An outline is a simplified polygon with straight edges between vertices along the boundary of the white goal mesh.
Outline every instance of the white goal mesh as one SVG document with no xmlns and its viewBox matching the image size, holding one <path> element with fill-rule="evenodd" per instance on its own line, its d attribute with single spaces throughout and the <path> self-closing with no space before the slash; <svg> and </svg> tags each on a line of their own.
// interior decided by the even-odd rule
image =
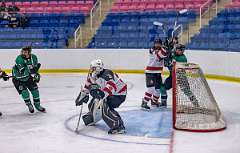
<svg viewBox="0 0 240 153">
<path fill-rule="evenodd" d="M 200 132 L 205 132 L 216 131 L 224 129 L 226 126 L 223 116 L 209 87 L 207 82 L 200 67 L 196 64 L 190 63 L 175 63 L 173 70 L 173 127 L 176 129 Z"/>
</svg>

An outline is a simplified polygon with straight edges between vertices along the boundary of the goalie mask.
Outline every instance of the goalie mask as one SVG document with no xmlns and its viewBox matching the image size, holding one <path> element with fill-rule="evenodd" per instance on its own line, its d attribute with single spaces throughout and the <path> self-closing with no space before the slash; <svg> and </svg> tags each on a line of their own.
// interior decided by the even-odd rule
<svg viewBox="0 0 240 153">
<path fill-rule="evenodd" d="M 103 70 L 104 66 L 103 62 L 99 59 L 95 60 L 93 60 L 90 65 L 90 73 L 93 74 L 97 75 Z"/>
</svg>

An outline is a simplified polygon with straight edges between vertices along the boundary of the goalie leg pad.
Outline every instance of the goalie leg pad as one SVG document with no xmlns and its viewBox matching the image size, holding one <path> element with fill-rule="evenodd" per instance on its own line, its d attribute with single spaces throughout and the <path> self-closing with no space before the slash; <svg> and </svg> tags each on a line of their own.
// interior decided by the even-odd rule
<svg viewBox="0 0 240 153">
<path fill-rule="evenodd" d="M 102 117 L 106 124 L 112 129 L 116 129 L 123 126 L 124 128 L 124 124 L 118 112 L 115 110 L 113 109 L 119 107 L 125 100 L 126 96 L 109 96 L 106 101 L 103 102 L 102 115 Z"/>
<path fill-rule="evenodd" d="M 91 112 L 93 117 L 93 123 L 91 124 L 94 124 L 101 120 L 102 119 L 102 115 L 101 111 L 102 107 L 102 101 L 101 101 L 97 99 L 92 98 L 89 104 L 88 105 L 89 112 Z"/>
<path fill-rule="evenodd" d="M 93 116 L 91 112 L 86 113 L 88 114 L 83 115 L 82 119 L 83 119 L 84 124 L 87 126 L 93 124 L 94 122 Z"/>
</svg>

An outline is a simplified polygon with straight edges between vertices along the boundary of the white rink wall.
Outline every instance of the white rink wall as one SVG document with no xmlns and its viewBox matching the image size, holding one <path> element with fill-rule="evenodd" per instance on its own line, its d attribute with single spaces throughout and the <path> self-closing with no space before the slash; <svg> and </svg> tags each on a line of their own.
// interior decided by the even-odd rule
<svg viewBox="0 0 240 153">
<path fill-rule="evenodd" d="M 148 49 L 33 49 L 33 53 L 37 55 L 39 59 L 40 63 L 42 63 L 42 69 L 88 69 L 90 61 L 94 59 L 99 58 L 103 60 L 107 68 L 118 70 L 143 70 L 148 60 Z M 213 51 L 209 51 L 193 50 L 195 51 L 188 50 L 186 52 L 189 62 L 198 63 L 206 74 L 212 74 L 226 76 L 236 77 L 240 77 L 240 53 L 234 52 Z M 20 52 L 20 50 L 12 49 L 0 49 L 0 66 L 4 69 L 10 69 L 14 65 L 14 61 L 16 57 Z"/>
</svg>

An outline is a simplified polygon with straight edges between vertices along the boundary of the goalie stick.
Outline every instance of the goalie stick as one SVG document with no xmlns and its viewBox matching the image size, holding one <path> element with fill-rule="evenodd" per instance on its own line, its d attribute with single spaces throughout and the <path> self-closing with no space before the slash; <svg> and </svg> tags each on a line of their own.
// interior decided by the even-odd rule
<svg viewBox="0 0 240 153">
<path fill-rule="evenodd" d="M 79 128 L 81 117 L 82 116 L 83 104 L 82 104 L 80 109 L 79 116 L 76 129 L 75 130 L 75 131 L 78 135 L 79 131 L 78 128 Z"/>
<path fill-rule="evenodd" d="M 83 105 L 82 103 L 80 110 L 77 124 L 75 131 L 77 133 L 79 133 L 78 129 L 80 124 L 81 117 L 82 115 Z M 80 97 L 82 89 L 84 88 L 81 86 L 81 89 L 79 94 L 76 100 L 75 101 Z"/>
</svg>

